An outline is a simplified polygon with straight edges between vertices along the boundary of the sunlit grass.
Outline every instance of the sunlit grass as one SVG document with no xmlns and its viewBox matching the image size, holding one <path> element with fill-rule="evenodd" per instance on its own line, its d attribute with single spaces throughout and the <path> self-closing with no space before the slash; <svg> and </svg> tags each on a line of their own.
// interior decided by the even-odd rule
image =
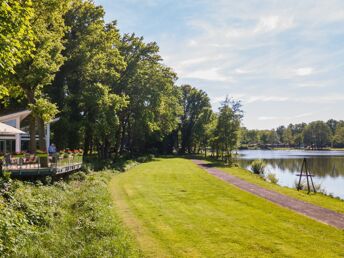
<svg viewBox="0 0 344 258">
<path fill-rule="evenodd" d="M 158 160 L 138 166 L 126 173 L 114 177 L 111 185 L 111 189 L 117 209 L 123 220 L 131 229 L 145 254 L 152 257 L 310 257 L 344 257 L 344 232 L 310 219 L 243 191 L 208 174 L 188 160 L 176 158 Z"/>
</svg>

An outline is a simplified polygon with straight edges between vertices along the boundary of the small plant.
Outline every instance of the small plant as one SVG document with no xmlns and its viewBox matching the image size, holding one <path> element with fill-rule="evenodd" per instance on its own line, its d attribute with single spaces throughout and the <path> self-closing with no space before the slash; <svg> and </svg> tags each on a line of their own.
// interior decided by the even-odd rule
<svg viewBox="0 0 344 258">
<path fill-rule="evenodd" d="M 259 175 L 263 175 L 265 171 L 266 165 L 266 163 L 264 161 L 260 160 L 254 160 L 251 164 L 251 168 L 253 173 Z"/>
<path fill-rule="evenodd" d="M 89 173 L 93 172 L 92 167 L 91 168 L 90 164 L 86 164 L 84 163 L 81 168 L 81 171 L 85 173 L 85 174 L 89 174 Z"/>
<path fill-rule="evenodd" d="M 294 183 L 294 188 L 297 190 L 304 190 L 306 187 L 305 181 L 301 181 L 299 185 L 299 181 L 297 180 L 295 180 Z"/>
<path fill-rule="evenodd" d="M 270 182 L 274 184 L 277 184 L 278 183 L 278 179 L 276 175 L 277 174 L 272 173 L 268 173 L 266 177 L 266 179 Z"/>
<path fill-rule="evenodd" d="M 70 180 L 75 181 L 80 181 L 80 182 L 85 180 L 86 178 L 86 174 L 84 172 L 80 171 L 78 172 L 77 172 L 73 174 L 69 177 Z"/>
</svg>

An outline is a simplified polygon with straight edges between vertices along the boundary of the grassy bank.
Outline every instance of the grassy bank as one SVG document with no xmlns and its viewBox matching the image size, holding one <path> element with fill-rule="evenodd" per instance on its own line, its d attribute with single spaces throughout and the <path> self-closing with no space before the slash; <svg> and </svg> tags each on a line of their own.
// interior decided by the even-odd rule
<svg viewBox="0 0 344 258">
<path fill-rule="evenodd" d="M 266 181 L 258 175 L 256 175 L 249 171 L 245 169 L 241 168 L 224 166 L 222 162 L 213 162 L 209 161 L 216 167 L 223 171 L 247 181 L 263 187 L 267 189 L 272 190 L 307 202 L 326 208 L 331 209 L 337 212 L 344 213 L 344 201 L 337 198 L 330 197 L 325 195 L 321 193 L 314 194 L 314 193 L 309 194 L 305 191 L 298 191 L 292 188 L 284 187 Z"/>
<path fill-rule="evenodd" d="M 0 257 L 136 257 L 140 255 L 132 240 L 117 217 L 108 189 L 108 183 L 113 174 L 102 172 L 88 175 L 78 174 L 74 175 L 74 180 L 67 182 L 60 181 L 50 185 L 43 185 L 39 182 L 33 183 L 25 183 L 17 181 L 10 183 L 1 181 L 3 185 L 0 197 Z"/>
<path fill-rule="evenodd" d="M 130 227 L 145 255 L 153 257 L 309 257 L 344 257 L 344 232 L 310 219 L 238 189 L 208 174 L 188 160 L 177 158 L 168 158 L 140 165 L 127 172 L 114 177 L 111 184 L 111 190 L 117 209 L 125 223 Z"/>
</svg>

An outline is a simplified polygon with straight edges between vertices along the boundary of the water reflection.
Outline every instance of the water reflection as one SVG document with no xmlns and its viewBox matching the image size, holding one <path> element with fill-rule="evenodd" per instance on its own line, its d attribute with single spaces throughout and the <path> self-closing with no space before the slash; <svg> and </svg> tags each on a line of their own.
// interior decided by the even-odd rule
<svg viewBox="0 0 344 258">
<path fill-rule="evenodd" d="M 340 176 L 344 176 L 344 158 L 336 157 L 323 157 L 319 158 L 308 158 L 308 166 L 311 173 L 318 177 L 322 177 L 329 176 L 335 178 Z M 298 173 L 301 171 L 301 167 L 303 159 L 264 159 L 265 162 L 273 168 L 271 169 L 287 170 L 292 173 Z M 242 159 L 238 162 L 244 167 L 248 167 L 253 160 L 254 159 Z"/>
<path fill-rule="evenodd" d="M 278 177 L 280 185 L 293 187 L 298 174 L 301 170 L 303 158 L 307 158 L 310 171 L 315 175 L 314 182 L 321 185 L 322 188 L 327 192 L 344 199 L 344 151 L 338 151 L 335 152 L 331 151 L 312 152 L 306 151 L 273 151 L 248 150 L 244 151 L 239 151 L 238 162 L 242 167 L 249 168 L 252 161 L 256 159 L 263 159 L 267 164 L 267 171 L 274 173 Z"/>
</svg>

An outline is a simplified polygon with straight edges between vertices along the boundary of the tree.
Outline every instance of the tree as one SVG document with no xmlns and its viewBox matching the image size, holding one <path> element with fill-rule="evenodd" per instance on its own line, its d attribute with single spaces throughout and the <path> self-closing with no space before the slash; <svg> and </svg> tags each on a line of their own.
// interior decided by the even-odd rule
<svg viewBox="0 0 344 258">
<path fill-rule="evenodd" d="M 330 145 L 331 143 L 331 139 L 332 135 L 331 130 L 327 124 L 321 121 L 316 121 L 311 123 L 306 126 L 303 132 L 304 143 L 309 146 L 313 148 L 323 148 Z"/>
<path fill-rule="evenodd" d="M 331 130 L 332 134 L 335 134 L 338 122 L 339 121 L 337 121 L 333 119 L 329 119 L 326 123 L 329 127 Z"/>
<path fill-rule="evenodd" d="M 33 17 L 33 10 L 31 0 L 3 0 L 0 4 L 0 79 L 9 73 L 14 73 L 14 67 L 30 54 L 33 48 L 33 35 L 32 31 L 31 20 Z M 1 90 L 0 95 L 1 97 Z"/>
<path fill-rule="evenodd" d="M 337 147 L 344 147 L 344 126 L 339 126 L 341 127 L 337 127 L 335 133 L 333 143 L 334 141 L 334 146 Z"/>
<path fill-rule="evenodd" d="M 35 50 L 20 63 L 15 68 L 15 73 L 10 81 L 15 85 L 19 85 L 24 93 L 28 103 L 29 108 L 33 111 L 31 117 L 29 129 L 30 133 L 30 151 L 35 153 L 36 147 L 36 122 L 39 126 L 39 145 L 41 150 L 45 151 L 46 147 L 44 135 L 44 127 L 43 114 L 35 113 L 36 109 L 43 110 L 48 110 L 47 108 L 39 107 L 36 108 L 36 105 L 46 104 L 50 105 L 48 99 L 44 94 L 43 89 L 52 82 L 56 73 L 62 64 L 64 59 L 61 53 L 63 48 L 62 39 L 65 27 L 64 23 L 63 16 L 67 7 L 67 2 L 63 2 L 56 0 L 46 0 L 42 1 L 36 1 L 32 4 L 35 11 L 34 17 L 31 20 L 33 30 Z M 42 99 L 46 100 L 37 102 L 37 100 Z"/>
<path fill-rule="evenodd" d="M 279 126 L 276 130 L 276 132 L 278 136 L 279 140 L 281 143 L 285 143 L 285 139 L 284 138 L 286 129 L 285 126 Z"/>
<path fill-rule="evenodd" d="M 240 102 L 236 102 L 232 100 L 227 97 L 225 101 L 224 101 L 219 109 L 218 121 L 216 129 L 221 150 L 226 157 L 227 162 L 231 162 L 232 155 L 232 151 L 237 147 L 239 137 L 240 129 L 240 125 L 242 117 L 241 105 Z"/>
<path fill-rule="evenodd" d="M 283 143 L 288 145 L 289 146 L 295 145 L 294 144 L 294 139 L 292 130 L 292 126 L 291 125 L 287 127 L 283 133 Z"/>
<path fill-rule="evenodd" d="M 129 102 L 128 106 L 120 115 L 120 125 L 119 129 L 116 133 L 117 137 L 115 151 L 122 154 L 124 150 L 131 153 L 137 153 L 147 151 L 154 151 L 162 145 L 164 137 L 171 134 L 178 127 L 178 119 L 182 111 L 180 105 L 180 95 L 177 87 L 175 86 L 176 76 L 172 69 L 161 64 L 161 57 L 159 54 L 159 48 L 155 42 L 145 43 L 143 38 L 135 36 L 135 34 L 125 34 L 121 40 L 119 49 L 127 65 L 126 69 L 122 72 L 120 78 L 114 86 L 114 91 L 118 94 L 124 94 L 129 97 Z"/>
<path fill-rule="evenodd" d="M 110 87 L 98 83 L 94 85 L 90 84 L 85 86 L 81 101 L 80 99 L 81 105 L 86 112 L 85 117 L 90 117 L 91 115 L 92 121 L 88 118 L 87 122 L 92 122 L 91 126 L 92 130 L 91 135 L 97 151 L 99 159 L 104 159 L 109 158 L 110 149 L 115 139 L 114 131 L 115 131 L 119 124 L 119 120 L 118 115 L 119 111 L 126 107 L 128 103 L 126 96 L 121 96 L 111 93 Z"/>
<path fill-rule="evenodd" d="M 206 110 L 211 108 L 210 101 L 209 97 L 204 91 L 196 89 L 189 85 L 181 85 L 182 99 L 183 114 L 181 117 L 181 122 L 180 127 L 182 138 L 181 144 L 180 153 L 184 154 L 187 150 L 188 153 L 192 153 L 192 148 L 194 144 L 194 136 L 196 125 L 198 121 Z"/>
<path fill-rule="evenodd" d="M 120 100 L 123 96 L 113 96 L 114 92 L 112 86 L 120 76 L 121 71 L 125 69 L 125 63 L 119 51 L 120 37 L 115 21 L 105 25 L 104 18 L 104 11 L 102 7 L 96 6 L 90 1 L 73 0 L 72 4 L 65 16 L 65 22 L 67 29 L 64 38 L 64 44 L 65 48 L 62 52 L 66 59 L 56 76 L 52 86 L 48 92 L 59 106 L 62 112 L 60 121 L 54 126 L 55 138 L 60 148 L 78 148 L 83 146 L 86 154 L 94 147 L 99 148 L 103 143 L 99 142 L 99 137 L 95 135 L 97 134 L 96 125 L 98 117 L 100 111 L 104 111 L 112 107 L 108 105 L 106 99 Z M 117 117 L 117 113 L 122 105 L 115 105 L 114 110 L 113 117 Z M 98 102 L 104 104 L 104 110 L 99 106 Z M 92 91 L 96 94 L 94 99 L 92 99 Z"/>
<path fill-rule="evenodd" d="M 194 146 L 194 148 L 203 149 L 205 157 L 207 156 L 207 147 L 209 146 L 210 140 L 215 131 L 216 127 L 217 118 L 216 116 L 213 112 L 211 108 L 207 108 L 209 109 L 204 109 L 202 113 L 196 123 L 195 126 L 194 138 L 195 142 L 198 146 Z"/>
</svg>

